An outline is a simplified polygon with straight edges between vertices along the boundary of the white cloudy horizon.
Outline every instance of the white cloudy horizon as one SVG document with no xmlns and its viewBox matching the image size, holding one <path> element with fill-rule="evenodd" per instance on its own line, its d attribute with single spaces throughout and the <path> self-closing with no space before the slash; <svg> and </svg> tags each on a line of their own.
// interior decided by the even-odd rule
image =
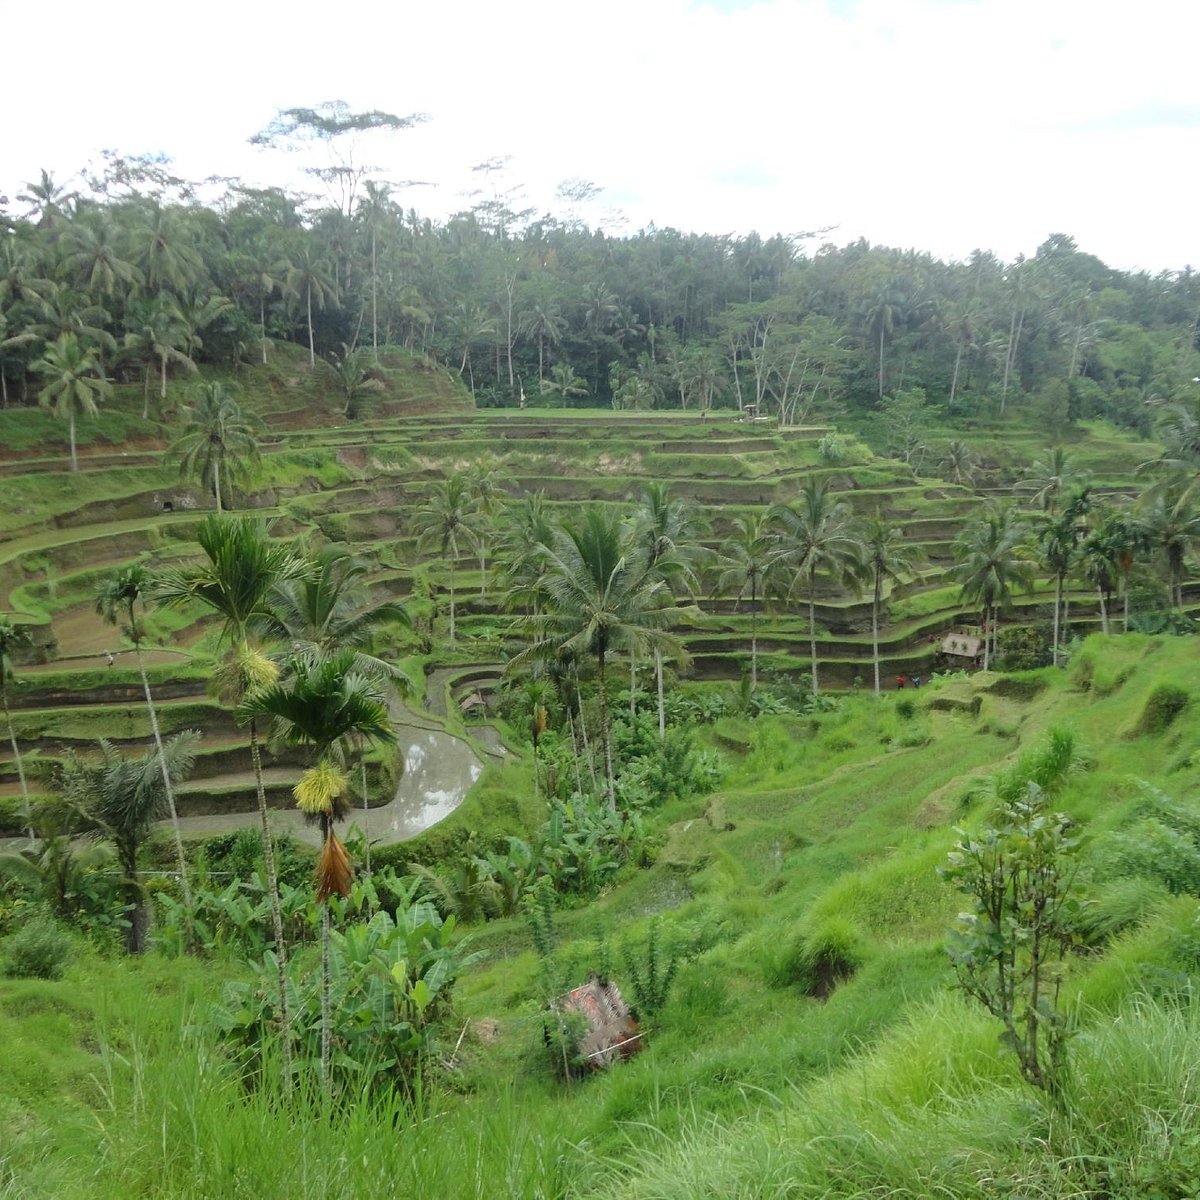
<svg viewBox="0 0 1200 1200">
<path fill-rule="evenodd" d="M 1114 267 L 1158 272 L 1200 263 L 1193 202 L 1200 146 L 1199 6 L 1176 0 L 1146 0 L 1135 8 L 1109 0 L 613 0 L 603 6 L 547 0 L 446 0 L 438 6 L 346 0 L 342 5 L 215 0 L 196 11 L 129 0 L 101 7 L 67 0 L 55 8 L 51 62 L 31 53 L 11 56 L 6 80 L 24 112 L 7 126 L 0 162 L 0 193 L 12 197 L 45 166 L 64 181 L 102 150 L 167 154 L 184 177 L 237 176 L 256 184 L 297 182 L 292 163 L 247 144 L 280 108 L 341 98 L 357 109 L 428 113 L 430 121 L 368 149 L 383 178 L 434 181 L 401 194 L 404 204 L 439 219 L 465 206 L 474 163 L 507 156 L 508 178 L 537 212 L 562 211 L 553 194 L 564 178 L 587 178 L 606 190 L 585 215 L 593 222 L 618 209 L 629 232 L 652 225 L 713 234 L 788 233 L 829 228 L 825 239 L 841 244 L 860 238 L 960 260 L 979 247 L 1010 261 L 1060 231 Z M 35 47 L 48 36 L 46 11 L 0 1 L 0 26 L 14 46 Z"/>
</svg>

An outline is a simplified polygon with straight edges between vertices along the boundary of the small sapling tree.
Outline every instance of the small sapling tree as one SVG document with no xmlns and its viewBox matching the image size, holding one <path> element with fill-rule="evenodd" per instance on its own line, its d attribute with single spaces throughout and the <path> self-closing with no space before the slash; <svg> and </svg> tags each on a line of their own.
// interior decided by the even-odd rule
<svg viewBox="0 0 1200 1200">
<path fill-rule="evenodd" d="M 961 986 L 1003 1024 L 1001 1042 L 1016 1054 L 1023 1078 L 1060 1102 L 1064 1099 L 1067 1067 L 1066 1048 L 1071 1026 L 1060 999 L 1067 950 L 1074 941 L 1079 906 L 1074 894 L 1075 863 L 1079 840 L 1071 835 L 1071 820 L 1065 814 L 1048 812 L 1045 793 L 1031 781 L 1020 795 L 1003 803 L 998 823 L 972 838 L 963 833 L 941 875 L 972 899 L 971 910 L 961 913 L 947 947 Z"/>
</svg>

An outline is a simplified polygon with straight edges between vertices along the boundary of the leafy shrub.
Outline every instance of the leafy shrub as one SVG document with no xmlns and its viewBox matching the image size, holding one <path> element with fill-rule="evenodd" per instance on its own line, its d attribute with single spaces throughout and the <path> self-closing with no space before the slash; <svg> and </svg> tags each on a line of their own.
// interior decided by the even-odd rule
<svg viewBox="0 0 1200 1200">
<path fill-rule="evenodd" d="M 1041 626 L 1010 626 L 1000 630 L 997 636 L 997 665 L 1000 670 L 1014 671 L 1031 669 L 1050 665 L 1052 658 L 1052 633 L 1048 635 Z"/>
<path fill-rule="evenodd" d="M 915 716 L 917 709 L 916 701 L 912 697 L 905 696 L 897 698 L 896 703 L 896 712 L 899 717 L 906 720 L 910 720 Z"/>
<path fill-rule="evenodd" d="M 410 1086 L 450 1007 L 456 978 L 482 956 L 469 950 L 469 938 L 454 938 L 455 918 L 442 919 L 432 902 L 419 901 L 397 911 L 395 917 L 384 911 L 331 935 L 330 974 L 334 1043 L 339 1047 L 333 1061 L 331 1087 L 357 1095 L 366 1087 Z M 222 1002 L 211 1014 L 211 1023 L 241 1069 L 252 1079 L 262 1068 L 265 1053 L 275 1040 L 278 1019 L 274 956 L 269 953 L 255 967 L 255 979 L 227 984 Z M 299 1060 L 320 1060 L 321 984 L 319 974 L 293 959 L 290 965 L 297 1000 L 291 1014 L 291 1034 L 300 1044 Z"/>
<path fill-rule="evenodd" d="M 831 430 L 821 437 L 817 445 L 818 456 L 823 463 L 834 466 L 841 465 L 846 462 L 848 455 L 848 447 L 846 441 L 835 431 Z"/>
<path fill-rule="evenodd" d="M 49 916 L 37 916 L 26 923 L 4 943 L 3 974 L 15 978 L 58 979 L 62 977 L 72 955 L 71 937 Z"/>
</svg>

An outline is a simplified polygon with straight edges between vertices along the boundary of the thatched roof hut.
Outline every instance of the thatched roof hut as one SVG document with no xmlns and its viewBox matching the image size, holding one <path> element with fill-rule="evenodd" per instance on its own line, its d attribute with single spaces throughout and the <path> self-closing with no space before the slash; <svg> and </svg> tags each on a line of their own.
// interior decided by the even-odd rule
<svg viewBox="0 0 1200 1200">
<path fill-rule="evenodd" d="M 639 1030 L 638 1022 L 623 999 L 616 983 L 593 975 L 587 983 L 560 996 L 549 1004 L 553 1011 L 566 1016 L 574 1014 L 581 1020 L 582 1028 L 575 1043 L 576 1056 L 581 1069 L 592 1070 L 605 1068 L 638 1052 L 643 1047 L 643 1035 Z"/>
</svg>

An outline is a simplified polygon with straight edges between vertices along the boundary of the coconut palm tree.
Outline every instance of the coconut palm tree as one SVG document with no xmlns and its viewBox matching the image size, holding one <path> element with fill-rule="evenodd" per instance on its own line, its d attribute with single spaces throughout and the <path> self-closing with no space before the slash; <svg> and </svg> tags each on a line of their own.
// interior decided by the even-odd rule
<svg viewBox="0 0 1200 1200">
<path fill-rule="evenodd" d="M 135 564 L 117 570 L 102 583 L 97 593 L 96 609 L 111 625 L 120 626 L 124 620 L 123 633 L 132 641 L 151 726 L 165 800 L 172 826 L 184 905 L 190 919 L 193 910 L 190 884 L 171 776 L 162 738 L 157 714 L 146 672 L 142 648 L 144 628 L 136 609 L 140 601 L 143 615 L 151 584 L 150 576 L 143 565 Z"/>
<path fill-rule="evenodd" d="M 159 599 L 168 604 L 201 604 L 223 620 L 222 639 L 231 649 L 218 681 L 228 697 L 240 705 L 254 693 L 275 683 L 279 668 L 255 648 L 253 640 L 276 621 L 270 603 L 277 585 L 305 574 L 306 567 L 287 544 L 270 540 L 264 521 L 212 513 L 201 525 L 196 538 L 206 559 L 199 564 L 163 573 L 155 589 Z M 285 1088 L 291 1089 L 291 1054 L 286 952 L 279 896 L 279 880 L 264 784 L 256 719 L 252 712 L 247 717 L 252 765 L 254 771 L 276 951 Z"/>
<path fill-rule="evenodd" d="M 449 576 L 450 605 L 449 616 L 449 640 L 452 645 L 456 641 L 455 568 L 461 542 L 469 546 L 477 542 L 477 526 L 468 479 L 464 473 L 454 472 L 444 481 L 433 486 L 429 499 L 414 513 L 413 528 L 422 544 L 436 547 L 445 560 Z"/>
<path fill-rule="evenodd" d="M 387 387 L 373 372 L 373 364 L 370 354 L 364 348 L 355 348 L 343 342 L 341 353 L 331 352 L 328 357 L 327 364 L 330 380 L 346 401 L 342 415 L 349 420 L 355 420 L 359 417 L 365 402 L 369 397 L 383 393 Z"/>
<path fill-rule="evenodd" d="M 567 363 L 556 363 L 551 369 L 549 378 L 541 380 L 540 389 L 543 394 L 557 394 L 564 403 L 571 397 L 586 395 L 588 389 L 582 378 L 577 375 L 573 367 Z"/>
<path fill-rule="evenodd" d="M 1195 504 L 1193 490 L 1185 481 L 1175 480 L 1153 488 L 1144 494 L 1136 510 L 1135 522 L 1150 549 L 1161 554 L 1165 560 L 1172 607 L 1182 610 L 1182 588 L 1186 558 L 1200 549 L 1200 508 Z"/>
<path fill-rule="evenodd" d="M 169 364 L 174 363 L 193 375 L 198 369 L 196 363 L 184 350 L 187 332 L 174 307 L 163 299 L 139 302 L 130 317 L 129 326 L 123 344 L 125 353 L 143 364 L 143 419 L 149 416 L 149 381 L 152 364 L 158 363 L 160 377 L 159 400 L 165 400 Z"/>
<path fill-rule="evenodd" d="M 135 289 L 143 283 L 143 277 L 137 267 L 123 256 L 119 229 L 102 210 L 94 210 L 88 217 L 71 222 L 64 231 L 64 269 L 72 274 L 77 284 L 106 297 L 112 297 L 121 289 Z"/>
<path fill-rule="evenodd" d="M 523 604 L 529 612 L 536 612 L 540 606 L 538 587 L 543 571 L 546 552 L 553 543 L 556 526 L 541 490 L 508 502 L 502 510 L 500 523 L 501 553 L 504 563 L 504 578 L 508 586 L 503 601 L 505 608 Z"/>
<path fill-rule="evenodd" d="M 1044 515 L 1034 531 L 1034 544 L 1044 568 L 1051 573 L 1055 581 L 1055 593 L 1052 642 L 1052 663 L 1059 666 L 1060 631 L 1062 627 L 1064 583 L 1075 565 L 1079 538 L 1079 521 L 1073 513 L 1064 513 L 1056 515 Z"/>
<path fill-rule="evenodd" d="M 499 463 L 492 455 L 485 455 L 470 466 L 466 473 L 467 484 L 474 507 L 474 526 L 476 546 L 480 568 L 480 600 L 486 600 L 486 561 L 490 538 L 504 494 L 499 484 Z"/>
<path fill-rule="evenodd" d="M 803 580 L 806 585 L 809 615 L 812 695 L 819 694 L 818 666 L 816 649 L 817 631 L 815 616 L 816 577 L 818 573 L 827 574 L 840 581 L 852 576 L 862 557 L 863 545 L 850 508 L 845 502 L 836 500 L 825 479 L 811 479 L 803 486 L 800 498 L 793 505 L 779 504 L 771 506 L 768 517 L 779 530 L 779 560 L 794 576 L 789 593 Z"/>
<path fill-rule="evenodd" d="M 546 553 L 539 587 L 544 595 L 544 611 L 518 618 L 518 627 L 533 639 L 532 644 L 510 661 L 512 670 L 531 660 L 551 660 L 560 655 L 589 654 L 596 658 L 597 691 L 608 803 L 615 809 L 615 795 L 611 735 L 606 688 L 606 671 L 610 653 L 623 648 L 633 653 L 658 648 L 664 653 L 678 652 L 680 642 L 665 630 L 671 613 L 663 604 L 669 598 L 664 580 L 647 571 L 643 559 L 631 548 L 619 518 L 591 505 L 577 522 L 561 525 Z"/>
<path fill-rule="evenodd" d="M 334 823 L 345 816 L 349 782 L 344 770 L 346 744 L 353 738 L 368 739 L 381 745 L 394 745 L 395 737 L 378 682 L 356 671 L 356 651 L 346 649 L 311 662 L 296 660 L 287 683 L 277 683 L 245 698 L 241 712 L 252 720 L 266 715 L 274 718 L 277 735 L 287 744 L 311 748 L 313 761 L 293 790 L 298 808 L 321 825 L 322 847 L 316 870 L 316 898 L 322 912 L 321 1069 L 323 1082 L 328 1083 L 332 1049 L 331 1028 L 329 947 L 330 929 L 329 897 L 334 894 L 349 895 L 353 871 L 345 848 L 334 832 Z"/>
<path fill-rule="evenodd" d="M 316 370 L 313 306 L 323 312 L 327 306 L 337 306 L 337 288 L 328 262 L 312 242 L 306 240 L 292 256 L 278 264 L 275 272 L 283 277 L 283 293 L 287 298 L 304 303 L 310 353 L 310 369 Z"/>
<path fill-rule="evenodd" d="M 724 540 L 717 560 L 720 570 L 716 585 L 716 592 L 723 595 L 728 588 L 735 593 L 735 608 L 748 593 L 751 619 L 751 691 L 757 688 L 757 624 L 773 573 L 779 569 L 778 539 L 771 529 L 765 513 L 755 512 L 734 519 L 734 535 Z"/>
<path fill-rule="evenodd" d="M 101 362 L 93 351 L 84 347 L 74 334 L 65 334 L 46 348 L 44 356 L 33 364 L 33 370 L 48 379 L 38 395 L 39 405 L 50 410 L 56 418 L 67 421 L 72 473 L 78 471 L 75 430 L 78 418 L 98 416 L 98 404 L 111 395 L 111 386 L 105 377 Z"/>
<path fill-rule="evenodd" d="M 1045 513 L 1057 508 L 1071 492 L 1086 482 L 1086 473 L 1076 467 L 1069 452 L 1062 447 L 1056 447 L 1031 464 L 1025 479 L 1025 486 L 1031 490 L 1033 503 Z"/>
<path fill-rule="evenodd" d="M 153 293 L 160 295 L 170 290 L 178 293 L 204 276 L 204 265 L 194 234 L 176 210 L 164 207 L 155 201 L 146 207 L 141 223 L 134 232 L 135 260 L 144 275 L 147 288 Z"/>
<path fill-rule="evenodd" d="M 260 457 L 257 436 L 262 427 L 257 416 L 243 410 L 223 383 L 214 381 L 201 384 L 193 391 L 193 404 L 186 410 L 187 422 L 167 453 L 179 459 L 181 478 L 194 479 L 214 496 L 218 514 L 224 511 L 223 496 L 233 482 L 246 482 Z"/>
<path fill-rule="evenodd" d="M 138 853 L 155 823 L 168 811 L 163 776 L 175 785 L 186 778 L 192 768 L 199 732 L 186 730 L 165 742 L 161 756 L 154 749 L 137 758 L 126 758 L 110 742 L 100 741 L 100 761 L 88 764 L 77 759 L 69 759 L 62 776 L 62 787 L 66 803 L 89 822 L 93 832 L 111 839 L 123 873 L 128 909 L 127 949 L 132 955 L 144 951 L 149 922 L 146 894 L 138 878 Z"/>
<path fill-rule="evenodd" d="M 539 385 L 545 380 L 545 348 L 547 344 L 553 346 L 560 342 L 567 327 L 566 322 L 555 306 L 539 301 L 523 314 L 519 322 L 519 329 L 524 335 L 536 338 L 538 347 L 538 376 Z"/>
<path fill-rule="evenodd" d="M 1014 587 L 1029 588 L 1032 584 L 1032 567 L 1025 544 L 1026 529 L 1012 507 L 995 507 L 962 530 L 955 543 L 955 552 L 958 562 L 951 575 L 960 583 L 960 600 L 981 605 L 984 634 L 984 670 L 988 669 L 994 650 L 996 637 L 995 622 L 997 615 L 1010 603 Z"/>
<path fill-rule="evenodd" d="M 903 528 L 884 519 L 880 513 L 862 523 L 857 536 L 862 546 L 861 561 L 862 569 L 872 588 L 872 634 L 874 689 L 877 698 L 881 693 L 879 641 L 879 627 L 883 587 L 886 581 L 899 581 L 903 576 L 912 572 L 916 559 L 916 550 L 905 541 Z"/>
<path fill-rule="evenodd" d="M 16 737 L 8 701 L 8 688 L 15 679 L 13 660 L 14 652 L 30 644 L 31 639 L 27 630 L 23 626 L 14 625 L 6 615 L 0 615 L 0 704 L 3 708 L 18 778 L 27 831 L 31 842 L 33 837 L 31 802 L 22 757 Z"/>
<path fill-rule="evenodd" d="M 694 594 L 698 587 L 698 571 L 706 552 L 700 540 L 706 526 L 697 507 L 687 499 L 671 498 L 669 485 L 664 482 L 651 482 L 645 486 L 633 516 L 632 534 L 634 549 L 641 554 L 645 568 L 650 575 L 664 580 L 671 596 L 677 599 L 680 594 Z M 656 647 L 654 652 L 660 738 L 665 736 L 665 706 L 662 649 Z M 631 676 L 631 709 L 634 705 L 634 687 Z M 636 671 L 636 657 L 631 655 L 631 670 Z"/>
<path fill-rule="evenodd" d="M 957 484 L 965 486 L 973 486 L 979 469 L 979 460 L 974 450 L 966 443 L 960 440 L 951 440 L 945 447 L 940 465 L 943 477 Z"/>
<path fill-rule="evenodd" d="M 1117 585 L 1118 573 L 1115 549 L 1109 540 L 1103 520 L 1085 536 L 1079 546 L 1079 568 L 1083 575 L 1096 589 L 1101 620 L 1101 629 L 1104 634 L 1109 634 L 1109 617 L 1108 602 Z"/>
</svg>

